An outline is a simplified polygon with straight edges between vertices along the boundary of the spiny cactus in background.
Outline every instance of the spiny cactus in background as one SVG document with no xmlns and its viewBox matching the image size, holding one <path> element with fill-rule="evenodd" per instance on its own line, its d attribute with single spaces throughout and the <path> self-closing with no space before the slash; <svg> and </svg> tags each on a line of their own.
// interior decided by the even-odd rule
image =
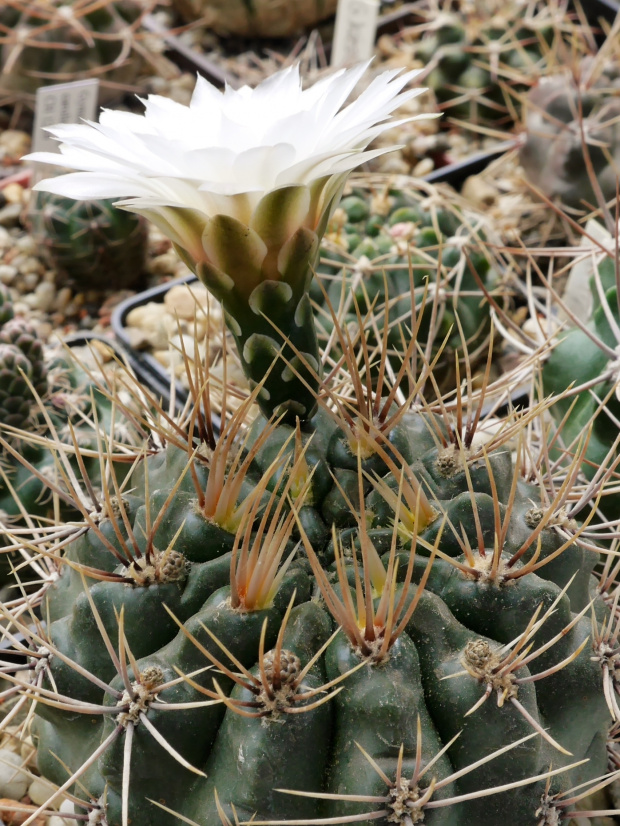
<svg viewBox="0 0 620 826">
<path fill-rule="evenodd" d="M 106 505 L 74 525 L 75 539 L 63 538 L 65 564 L 42 602 L 48 629 L 33 632 L 16 616 L 12 624 L 31 640 L 27 697 L 39 700 L 34 731 L 40 771 L 64 790 L 79 784 L 109 826 L 171 826 L 181 821 L 207 826 L 231 822 L 364 822 L 381 817 L 404 826 L 413 822 L 530 826 L 543 805 L 551 822 L 562 814 L 562 794 L 583 782 L 588 789 L 607 768 L 606 735 L 611 721 L 602 681 L 602 660 L 592 659 L 591 608 L 603 624 L 610 619 L 591 572 L 599 556 L 579 541 L 590 517 L 587 505 L 571 509 L 571 493 L 581 456 L 552 472 L 524 441 L 525 426 L 538 415 L 530 410 L 489 440 L 480 434 L 479 408 L 464 409 L 459 398 L 454 420 L 441 404 L 436 413 L 400 409 L 385 428 L 357 404 L 327 389 L 316 418 L 293 426 L 256 422 L 249 434 L 243 426 L 252 398 L 224 423 L 218 440 L 208 432 L 209 411 L 196 406 L 187 434 L 169 421 L 149 444 L 168 444 L 136 459 L 124 484 L 111 475 L 100 499 Z M 204 404 L 207 379 L 197 375 L 193 387 Z M 331 524 L 326 532 L 312 530 L 316 513 Z M 506 447 L 516 438 L 515 460 Z"/>
<path fill-rule="evenodd" d="M 0 295 L 0 366 L 0 548 L 0 580 L 5 583 L 10 575 L 10 561 L 15 565 L 37 556 L 34 546 L 25 548 L 23 541 L 12 534 L 17 528 L 43 531 L 37 541 L 58 518 L 70 519 L 79 512 L 69 494 L 75 476 L 89 475 L 89 486 L 81 502 L 88 502 L 105 474 L 107 461 L 122 461 L 121 455 L 138 437 L 139 428 L 128 416 L 120 414 L 118 405 L 104 385 L 96 386 L 93 376 L 61 351 L 45 351 L 32 325 L 23 318 L 13 317 L 8 293 L 3 289 Z M 97 453 L 102 433 L 112 437 L 112 455 L 106 460 Z M 32 575 L 22 571 L 19 579 L 25 583 Z M 123 475 L 122 466 L 116 469 L 120 479 Z M 58 453 L 60 445 L 65 452 Z"/>
<path fill-rule="evenodd" d="M 454 386 L 455 350 L 459 350 L 474 369 L 479 358 L 486 356 L 489 328 L 488 307 L 474 274 L 502 301 L 500 279 L 486 248 L 481 244 L 486 226 L 482 215 L 462 211 L 455 207 L 454 198 L 433 187 L 412 189 L 376 175 L 375 186 L 353 184 L 332 218 L 323 244 L 321 262 L 309 293 L 318 307 L 317 324 L 322 346 L 336 338 L 335 358 L 340 345 L 334 334 L 334 316 L 351 335 L 358 326 L 367 326 L 363 336 L 372 351 L 388 346 L 392 371 L 397 374 L 406 352 L 413 366 L 423 353 L 429 363 L 437 356 L 432 374 L 439 390 L 446 391 Z M 414 349 L 409 346 L 413 338 L 417 343 Z M 412 374 L 420 371 L 410 367 Z"/>
<path fill-rule="evenodd" d="M 549 198 L 559 198 L 568 207 L 583 208 L 588 204 L 599 207 L 601 198 L 606 201 L 615 198 L 620 171 L 620 58 L 606 59 L 602 56 L 581 61 L 578 78 L 573 71 L 544 78 L 527 95 L 524 109 L 525 133 L 519 156 L 521 164 L 529 180 Z"/>
<path fill-rule="evenodd" d="M 0 9 L 0 103 L 17 102 L 33 107 L 36 90 L 39 86 L 93 77 L 100 78 L 100 101 L 104 102 L 119 96 L 119 92 L 133 84 L 145 64 L 136 38 L 142 17 L 154 3 L 140 3 L 133 0 L 104 0 L 98 3 L 91 0 L 4 0 Z"/>
<path fill-rule="evenodd" d="M 338 0 L 250 0 L 173 0 L 172 5 L 187 22 L 202 19 L 207 26 L 222 35 L 237 35 L 253 37 L 288 37 L 299 33 L 335 13 Z"/>
<path fill-rule="evenodd" d="M 145 219 L 138 215 L 116 208 L 113 200 L 100 200 L 78 201 L 45 192 L 35 192 L 33 196 L 28 215 L 30 230 L 60 277 L 74 280 L 80 289 L 121 289 L 134 287 L 143 275 L 146 260 L 148 232 Z"/>
<path fill-rule="evenodd" d="M 531 84 L 533 78 L 545 72 L 547 66 L 557 60 L 556 51 L 562 39 L 560 21 L 566 26 L 566 4 L 538 2 L 524 4 L 518 0 L 495 2 L 468 0 L 458 3 L 431 0 L 420 11 L 426 21 L 411 29 L 413 55 L 429 72 L 424 82 L 433 90 L 442 109 L 447 116 L 473 123 L 510 123 L 514 119 L 516 95 Z M 406 29 L 403 35 L 406 43 L 409 39 Z"/>
<path fill-rule="evenodd" d="M 560 439 L 566 450 L 572 451 L 584 432 L 589 433 L 583 473 L 591 480 L 600 476 L 599 468 L 617 457 L 620 416 L 620 402 L 618 397 L 620 330 L 620 316 L 618 298 L 618 286 L 620 282 L 619 263 L 610 256 L 602 258 L 590 279 L 591 313 L 588 321 L 578 319 L 558 296 L 553 296 L 556 303 L 569 314 L 567 326 L 556 334 L 557 342 L 542 369 L 542 391 L 546 394 L 558 394 L 560 399 L 552 409 L 557 421 L 562 423 Z M 616 493 L 604 497 L 600 507 L 608 517 L 614 518 L 620 503 L 620 496 Z"/>
<path fill-rule="evenodd" d="M 0 286 L 0 420 L 2 424 L 21 429 L 25 428 L 35 403 L 31 387 L 41 396 L 47 392 L 47 369 L 44 361 L 42 344 L 31 324 L 23 318 L 15 318 L 9 292 Z"/>
</svg>

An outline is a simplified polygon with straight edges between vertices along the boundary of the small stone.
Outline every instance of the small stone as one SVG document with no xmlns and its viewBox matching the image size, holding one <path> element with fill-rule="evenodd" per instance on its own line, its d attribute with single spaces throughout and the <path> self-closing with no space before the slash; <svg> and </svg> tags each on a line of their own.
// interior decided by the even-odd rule
<svg viewBox="0 0 620 826">
<path fill-rule="evenodd" d="M 42 275 L 45 271 L 45 267 L 41 260 L 33 256 L 27 256 L 17 265 L 21 273 L 26 275 L 33 274 Z"/>
<path fill-rule="evenodd" d="M 0 227 L 0 249 L 4 249 L 10 246 L 15 242 L 8 230 L 4 227 Z"/>
<path fill-rule="evenodd" d="M 6 227 L 11 226 L 15 226 L 19 224 L 22 210 L 22 205 L 19 203 L 8 203 L 0 209 L 0 226 Z"/>
<path fill-rule="evenodd" d="M 408 174 L 410 169 L 408 164 L 400 157 L 396 156 L 391 156 L 381 163 L 381 172 L 387 174 Z"/>
<path fill-rule="evenodd" d="M 33 295 L 35 302 L 32 306 L 35 309 L 41 310 L 43 312 L 49 312 L 54 304 L 56 296 L 56 291 L 55 286 L 51 283 L 45 281 L 38 284 Z"/>
<path fill-rule="evenodd" d="M 184 359 L 183 352 L 191 362 L 195 358 L 196 343 L 193 336 L 185 335 L 182 336 L 176 335 L 171 338 L 170 343 L 172 350 L 176 352 L 182 360 Z"/>
<path fill-rule="evenodd" d="M 102 362 L 105 363 L 111 362 L 115 355 L 113 347 L 98 339 L 93 339 L 90 344 L 92 348 L 97 354 Z"/>
<path fill-rule="evenodd" d="M 17 205 L 21 206 L 24 201 L 24 188 L 19 183 L 13 182 L 5 186 L 2 191 L 5 198 L 8 204 Z"/>
<path fill-rule="evenodd" d="M 488 183 L 479 175 L 474 175 L 467 178 L 461 191 L 462 196 L 479 208 L 487 208 L 494 205 L 497 201 L 498 197 L 498 193 L 496 189 Z"/>
<path fill-rule="evenodd" d="M 31 147 L 31 138 L 29 134 L 20 130 L 8 129 L 0 133 L 0 149 L 2 149 L 5 158 L 12 161 L 18 161 L 21 157 L 29 152 Z"/>
<path fill-rule="evenodd" d="M 0 280 L 3 284 L 8 285 L 12 283 L 18 274 L 18 269 L 12 265 L 4 264 L 0 266 Z"/>
<path fill-rule="evenodd" d="M 39 283 L 39 279 L 38 274 L 34 273 L 22 274 L 22 278 L 20 284 L 23 293 L 32 293 L 35 289 Z"/>
<path fill-rule="evenodd" d="M 38 806 L 32 805 L 16 800 L 8 798 L 0 798 L 0 817 L 4 826 L 21 826 L 36 810 Z M 41 815 L 31 822 L 31 826 L 45 826 L 46 822 L 45 816 Z M 22 811 L 16 811 L 18 809 Z"/>
<path fill-rule="evenodd" d="M 424 158 L 415 165 L 412 170 L 411 174 L 415 177 L 423 177 L 429 174 L 433 171 L 434 167 L 434 161 L 430 158 Z"/>
<path fill-rule="evenodd" d="M 15 248 L 26 255 L 36 255 L 38 251 L 38 245 L 32 235 L 25 235 L 15 240 Z"/>
<path fill-rule="evenodd" d="M 14 302 L 13 308 L 15 315 L 29 315 L 30 311 L 30 306 L 22 300 Z"/>
<path fill-rule="evenodd" d="M 67 307 L 72 297 L 72 290 L 68 287 L 62 287 L 56 294 L 54 305 L 54 309 L 59 312 L 63 312 Z"/>
<path fill-rule="evenodd" d="M 4 748 L 0 750 L 0 796 L 19 800 L 26 792 L 30 783 L 30 779 L 27 775 L 21 768 L 23 761 L 21 757 L 8 749 Z"/>
<path fill-rule="evenodd" d="M 54 792 L 56 788 L 50 783 L 41 778 L 36 778 L 30 785 L 28 788 L 28 795 L 34 804 L 40 806 L 47 802 Z"/>
<path fill-rule="evenodd" d="M 178 264 L 178 256 L 173 252 L 167 252 L 153 258 L 148 269 L 154 274 L 164 275 L 167 274 L 174 273 Z"/>
<path fill-rule="evenodd" d="M 70 815 L 75 814 L 75 807 L 72 801 L 66 799 L 61 802 L 58 815 L 54 815 L 49 818 L 47 826 L 75 826 L 76 822 L 75 818 L 69 817 L 62 817 L 62 814 Z"/>
<path fill-rule="evenodd" d="M 208 303 L 208 296 L 206 288 L 201 284 L 192 284 L 190 285 L 177 285 L 168 290 L 164 299 L 165 306 L 173 317 L 178 317 L 182 319 L 192 319 L 196 317 L 198 311 L 197 307 L 206 307 Z"/>
<path fill-rule="evenodd" d="M 145 350 L 151 348 L 151 341 L 148 332 L 136 327 L 127 327 L 126 331 L 128 338 L 130 347 L 136 350 Z"/>
</svg>

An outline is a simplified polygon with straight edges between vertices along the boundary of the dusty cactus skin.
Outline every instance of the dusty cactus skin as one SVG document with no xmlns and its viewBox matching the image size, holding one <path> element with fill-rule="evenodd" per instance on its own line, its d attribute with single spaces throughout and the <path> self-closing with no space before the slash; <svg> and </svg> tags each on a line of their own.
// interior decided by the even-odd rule
<svg viewBox="0 0 620 826">
<path fill-rule="evenodd" d="M 364 824 L 380 810 L 395 823 L 421 822 L 457 826 L 472 823 L 529 826 L 542 800 L 606 772 L 605 738 L 610 719 L 601 684 L 601 666 L 589 657 L 590 599 L 600 617 L 608 615 L 591 574 L 597 556 L 579 548 L 576 526 L 558 518 L 557 503 L 536 509 L 541 491 L 523 480 L 503 446 L 488 448 L 487 458 L 470 445 L 460 450 L 440 419 L 412 411 L 376 439 L 375 455 L 364 459 L 365 475 L 357 476 L 361 460 L 350 449 L 351 430 L 325 412 L 301 428 L 258 425 L 243 449 L 251 458 L 242 485 L 258 491 L 235 535 L 204 515 L 199 499 L 219 465 L 194 457 L 194 469 L 187 470 L 188 453 L 173 447 L 138 462 L 120 516 L 105 518 L 66 547 L 67 564 L 45 598 L 50 637 L 35 655 L 42 690 L 53 691 L 50 704 L 38 704 L 35 730 L 40 771 L 60 785 L 99 749 L 81 779 L 113 825 L 131 822 L 135 826 L 178 823 L 177 813 L 200 826 L 219 826 L 222 817 L 263 822 L 354 816 Z M 254 562 L 266 553 L 281 517 L 287 522 L 278 553 L 288 554 L 298 533 L 304 546 L 282 576 L 275 595 L 256 583 Z M 536 782 L 492 796 L 449 802 L 457 795 L 540 776 Z M 313 521 L 336 522 L 345 510 L 347 494 L 354 510 L 333 532 L 312 529 Z M 132 651 L 123 679 L 110 652 Z M 395 533 L 393 502 L 386 490 L 400 488 L 402 497 Z M 416 520 L 402 474 L 411 486 L 418 477 Z M 518 741 L 471 773 L 453 774 Z M 304 488 L 310 505 L 300 495 L 292 512 L 286 502 Z M 447 746 L 427 775 L 421 770 Z M 365 500 L 351 501 L 356 486 Z M 546 786 L 550 764 L 556 772 Z"/>
</svg>

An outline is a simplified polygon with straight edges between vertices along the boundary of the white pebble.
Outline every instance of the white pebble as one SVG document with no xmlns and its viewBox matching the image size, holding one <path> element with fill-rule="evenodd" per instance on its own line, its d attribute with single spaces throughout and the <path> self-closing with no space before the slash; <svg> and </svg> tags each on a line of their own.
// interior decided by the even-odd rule
<svg viewBox="0 0 620 826">
<path fill-rule="evenodd" d="M 65 799 L 62 802 L 59 808 L 59 814 L 50 817 L 47 822 L 48 826 L 75 826 L 76 822 L 74 818 L 65 818 L 60 815 L 65 814 L 70 815 L 75 813 L 75 807 L 71 800 Z"/>
<path fill-rule="evenodd" d="M 41 274 L 45 271 L 45 267 L 39 259 L 32 256 L 27 256 L 20 262 L 19 267 L 20 272 L 25 275 L 36 274 Z"/>
<path fill-rule="evenodd" d="M 18 755 L 6 749 L 0 749 L 0 796 L 16 800 L 20 800 L 25 794 L 30 783 L 30 779 L 25 771 L 21 769 L 22 762 L 22 758 Z"/>
<path fill-rule="evenodd" d="M 7 248 L 13 245 L 14 240 L 8 230 L 4 227 L 0 226 L 0 249 Z"/>
<path fill-rule="evenodd" d="M 25 235 L 15 240 L 15 247 L 22 253 L 32 256 L 37 254 L 38 249 L 38 245 L 33 236 L 29 235 Z"/>
<path fill-rule="evenodd" d="M 56 297 L 56 290 L 54 284 L 47 282 L 40 282 L 37 286 L 33 295 L 35 299 L 35 303 L 33 307 L 44 312 L 49 312 L 53 305 Z"/>
<path fill-rule="evenodd" d="M 50 783 L 45 781 L 41 778 L 36 778 L 30 785 L 28 788 L 28 795 L 31 799 L 33 803 L 39 806 L 42 805 L 48 801 L 55 791 L 55 787 Z"/>
<path fill-rule="evenodd" d="M 7 285 L 12 283 L 18 274 L 18 269 L 12 265 L 4 264 L 0 266 L 0 282 Z"/>
</svg>

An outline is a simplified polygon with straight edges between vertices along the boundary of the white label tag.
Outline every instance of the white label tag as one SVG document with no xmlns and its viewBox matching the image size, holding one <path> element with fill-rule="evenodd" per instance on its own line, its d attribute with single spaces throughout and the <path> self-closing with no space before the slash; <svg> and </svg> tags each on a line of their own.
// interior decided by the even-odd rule
<svg viewBox="0 0 620 826">
<path fill-rule="evenodd" d="M 335 67 L 348 66 L 369 59 L 373 53 L 379 13 L 379 0 L 339 0 L 337 10 L 334 37 L 332 46 L 331 65 Z"/>
<path fill-rule="evenodd" d="M 32 141 L 32 151 L 59 152 L 59 142 L 46 131 L 45 127 L 66 123 L 78 123 L 84 118 L 92 120 L 96 117 L 98 105 L 99 79 L 85 79 L 68 83 L 39 87 L 36 94 L 34 123 Z M 59 174 L 59 168 L 48 164 L 36 163 L 33 170 L 31 183 L 34 184 L 44 178 Z"/>
</svg>

